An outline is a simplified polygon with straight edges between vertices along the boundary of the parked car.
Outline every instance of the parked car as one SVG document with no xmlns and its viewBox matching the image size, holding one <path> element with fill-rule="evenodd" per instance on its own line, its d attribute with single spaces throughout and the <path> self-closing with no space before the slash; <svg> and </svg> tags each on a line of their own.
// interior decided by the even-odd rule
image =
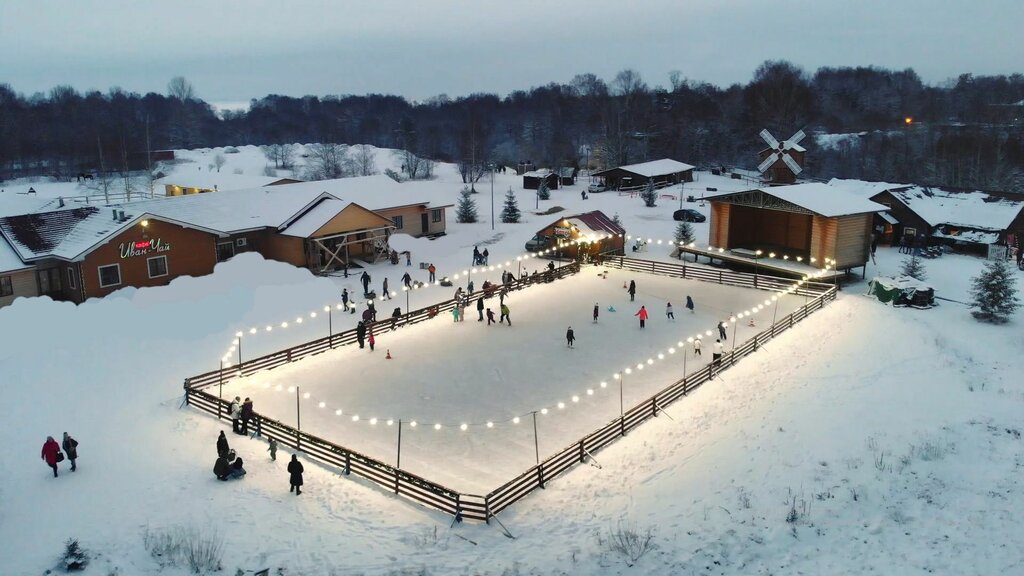
<svg viewBox="0 0 1024 576">
<path fill-rule="evenodd" d="M 543 235 L 535 235 L 532 239 L 525 244 L 525 249 L 529 252 L 538 252 L 547 248 L 551 245 L 551 238 Z"/>
<path fill-rule="evenodd" d="M 591 183 L 587 188 L 588 193 L 597 193 L 605 191 L 606 187 L 602 184 L 598 183 Z"/>
<path fill-rule="evenodd" d="M 673 215 L 674 221 L 699 222 L 705 222 L 706 218 L 703 214 L 693 209 L 682 209 L 674 211 Z"/>
</svg>

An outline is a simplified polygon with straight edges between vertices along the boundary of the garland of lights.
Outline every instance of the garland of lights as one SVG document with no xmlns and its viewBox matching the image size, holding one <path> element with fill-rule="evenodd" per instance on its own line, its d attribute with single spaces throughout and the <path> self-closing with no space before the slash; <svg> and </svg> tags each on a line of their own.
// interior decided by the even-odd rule
<svg viewBox="0 0 1024 576">
<path fill-rule="evenodd" d="M 511 423 L 516 426 L 525 418 L 533 414 L 547 415 L 555 410 L 561 411 L 570 405 L 563 401 L 558 401 L 550 407 L 546 407 L 504 419 L 488 420 L 484 422 L 462 422 L 454 424 L 436 422 L 430 427 L 438 431 L 444 429 L 458 429 L 464 432 L 471 428 L 483 427 L 492 430 L 496 425 Z M 656 359 L 661 361 L 678 352 L 686 353 L 686 345 L 713 335 L 711 329 L 693 336 L 689 336 L 646 360 L 626 367 L 612 375 L 613 380 L 619 380 L 632 373 L 633 369 L 641 371 L 647 366 L 653 365 Z M 770 299 L 730 316 L 729 320 L 721 323 L 724 328 L 740 319 L 753 316 L 774 302 L 778 302 L 779 295 L 772 295 Z M 836 261 L 826 258 L 826 264 L 824 268 L 797 281 L 784 290 L 779 290 L 781 295 L 792 294 L 809 281 L 827 274 Z M 359 414 L 352 414 L 349 419 L 354 423 L 364 422 L 372 426 L 382 423 L 387 426 L 393 426 L 397 420 L 393 418 L 382 419 L 375 416 L 364 420 Z M 229 359 L 244 335 L 243 331 L 238 331 L 228 351 L 221 360 L 224 367 L 232 367 Z M 504 263 L 462 271 L 461 275 L 465 276 L 471 273 L 499 270 L 511 266 L 511 260 Z M 542 256 L 556 250 L 554 247 L 545 250 L 516 257 L 517 262 Z M 413 285 L 413 290 L 442 285 L 439 280 L 432 284 L 426 283 Z M 408 420 L 403 419 L 398 422 L 407 424 L 414 429 L 420 425 L 417 419 Z M 585 237 L 559 245 L 584 243 L 592 241 Z M 578 404 L 581 399 L 581 394 L 573 394 L 570 398 L 571 404 Z M 595 396 L 595 389 L 589 386 L 585 391 L 586 396 Z M 599 389 L 606 389 L 609 385 L 605 379 L 599 382 Z M 327 409 L 326 401 L 318 401 L 317 406 L 321 409 Z M 344 412 L 340 407 L 334 410 L 336 416 L 343 416 Z M 259 334 L 259 330 L 254 327 L 249 329 L 249 335 Z M 303 323 L 303 316 L 298 316 L 295 321 L 296 325 Z M 306 391 L 301 398 L 309 400 L 313 397 Z M 288 328 L 290 324 L 286 321 L 280 323 L 280 328 Z M 296 387 L 290 385 L 286 390 L 291 393 L 296 392 Z M 275 391 L 281 391 L 285 388 L 279 384 L 273 387 Z M 265 332 L 272 332 L 273 326 L 268 324 L 265 328 Z M 344 304 L 336 304 L 335 308 L 339 310 L 345 309 Z M 314 311 L 309 313 L 309 318 L 315 318 L 318 312 Z M 600 235 L 599 240 L 613 237 L 613 235 Z M 331 306 L 327 305 L 322 309 L 326 312 L 331 312 Z M 353 301 L 347 305 L 355 308 L 359 303 Z M 669 241 L 672 245 L 683 246 L 686 244 Z M 456 281 L 461 274 L 455 274 L 451 278 Z M 268 381 L 263 388 L 268 389 L 272 386 Z M 652 243 L 656 240 L 648 238 L 647 243 Z M 708 251 L 715 251 L 714 247 L 709 246 Z M 663 240 L 657 240 L 656 244 L 662 244 Z M 694 247 L 696 243 L 690 243 L 688 247 Z M 724 252 L 724 248 L 718 248 L 718 252 Z M 408 291 L 407 287 L 403 286 L 402 291 Z M 392 292 L 391 297 L 395 296 L 398 292 Z M 760 256 L 762 251 L 758 250 L 756 254 Z M 776 257 L 773 252 L 769 257 Z M 800 263 L 801 257 L 795 258 Z M 243 378 L 239 372 L 238 379 Z M 634 238 L 627 235 L 626 239 Z"/>
</svg>

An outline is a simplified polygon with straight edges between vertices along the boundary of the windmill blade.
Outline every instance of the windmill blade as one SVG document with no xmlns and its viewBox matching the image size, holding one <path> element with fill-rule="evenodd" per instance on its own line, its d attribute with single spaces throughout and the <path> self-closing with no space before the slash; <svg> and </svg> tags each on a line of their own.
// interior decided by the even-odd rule
<svg viewBox="0 0 1024 576">
<path fill-rule="evenodd" d="M 806 134 L 801 130 L 797 130 L 799 131 L 784 142 L 785 146 L 787 149 L 798 144 L 801 140 L 805 138 Z"/>
<path fill-rule="evenodd" d="M 764 141 L 768 144 L 769 147 L 775 149 L 779 147 L 779 143 L 772 135 L 767 129 L 763 129 L 760 133 L 760 135 Z"/>
<path fill-rule="evenodd" d="M 768 155 L 762 163 L 758 167 L 759 172 L 763 174 L 776 162 L 778 161 L 780 155 L 777 153 L 773 153 Z"/>
<path fill-rule="evenodd" d="M 802 167 L 788 154 L 782 154 L 782 160 L 790 170 L 795 174 L 793 175 L 798 175 L 802 171 Z"/>
</svg>

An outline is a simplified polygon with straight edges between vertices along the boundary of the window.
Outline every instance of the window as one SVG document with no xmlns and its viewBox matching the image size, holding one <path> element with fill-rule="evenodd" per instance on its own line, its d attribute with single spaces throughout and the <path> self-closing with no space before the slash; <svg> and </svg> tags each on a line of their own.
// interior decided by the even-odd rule
<svg viewBox="0 0 1024 576">
<path fill-rule="evenodd" d="M 247 239 L 245 238 L 240 238 L 236 239 L 235 243 L 237 247 L 243 247 L 247 246 Z"/>
<path fill-rule="evenodd" d="M 61 291 L 61 277 L 60 270 L 56 268 L 41 270 L 37 271 L 37 279 L 39 287 L 39 291 L 40 295 L 45 295 L 57 293 Z"/>
<path fill-rule="evenodd" d="M 230 241 L 225 242 L 219 242 L 216 247 L 217 253 L 217 258 L 218 262 L 227 260 L 234 256 L 235 252 L 234 247 L 234 243 Z"/>
<path fill-rule="evenodd" d="M 11 276 L 0 276 L 0 297 L 13 295 L 13 286 Z"/>
<path fill-rule="evenodd" d="M 403 227 L 403 216 L 399 215 L 397 215 L 392 217 L 392 220 L 394 224 L 397 229 L 402 229 Z"/>
<path fill-rule="evenodd" d="M 166 276 L 168 275 L 167 260 L 167 256 L 159 256 L 147 259 L 149 278 L 154 278 Z"/>
<path fill-rule="evenodd" d="M 916 228 L 910 227 L 905 227 L 903 232 L 905 236 L 916 236 L 917 232 Z"/>
<path fill-rule="evenodd" d="M 68 280 L 68 284 L 69 288 L 73 290 L 77 289 L 77 284 L 76 273 L 73 267 L 67 269 Z"/>
<path fill-rule="evenodd" d="M 443 211 L 442 209 L 431 209 L 431 218 L 433 223 L 438 223 L 442 221 L 442 217 Z"/>
<path fill-rule="evenodd" d="M 119 285 L 121 281 L 119 264 L 114 264 L 112 265 L 102 266 L 98 268 L 100 287 L 107 287 Z"/>
</svg>

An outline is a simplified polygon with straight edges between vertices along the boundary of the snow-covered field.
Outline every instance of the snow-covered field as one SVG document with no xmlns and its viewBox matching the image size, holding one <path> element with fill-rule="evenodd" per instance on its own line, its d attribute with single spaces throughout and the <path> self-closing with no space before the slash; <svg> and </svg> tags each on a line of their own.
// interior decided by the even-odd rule
<svg viewBox="0 0 1024 576">
<path fill-rule="evenodd" d="M 892 309 L 862 295 L 864 282 L 846 286 L 836 301 L 668 410 L 672 418 L 656 418 L 597 455 L 602 468 L 579 467 L 502 513 L 501 520 L 517 538 L 508 540 L 495 525 L 450 525 L 451 519 L 307 461 L 306 485 L 300 498 L 287 493 L 286 450 L 272 463 L 263 442 L 227 435 L 250 471 L 242 481 L 221 484 L 212 476 L 215 437 L 224 424 L 181 405 L 183 377 L 214 368 L 237 329 L 289 320 L 337 301 L 340 287 L 356 288 L 358 279 L 315 278 L 306 271 L 246 254 L 219 266 L 213 276 L 175 279 L 168 287 L 123 291 L 79 306 L 23 298 L 0 310 L 0 363 L 4 368 L 0 397 L 0 574 L 39 574 L 55 565 L 65 539 L 73 536 L 96 555 L 86 574 L 184 574 L 185 568 L 162 568 L 143 546 L 143 535 L 182 525 L 224 538 L 223 573 L 270 568 L 272 574 L 907 574 L 1014 574 L 1024 562 L 1019 533 L 1022 504 L 1024 335 L 1020 313 L 1004 327 L 975 323 L 965 306 L 946 300 L 933 310 Z M 672 298 L 680 331 L 711 329 L 723 307 L 691 327 L 676 293 L 651 286 L 652 326 L 640 334 L 618 279 L 609 279 L 599 326 L 588 325 L 592 298 L 563 290 L 578 281 L 582 292 L 603 290 L 586 275 L 511 296 L 513 327 L 455 325 L 443 318 L 381 336 L 376 356 L 394 340 L 392 361 L 351 349 L 336 352 L 341 371 L 346 365 L 379 394 L 348 397 L 372 410 L 371 399 L 422 409 L 425 418 L 446 416 L 414 393 L 418 381 L 442 391 L 433 405 L 483 381 L 461 378 L 473 369 L 533 371 L 558 359 L 587 358 L 549 367 L 579 385 L 560 387 L 531 382 L 532 395 L 507 394 L 499 403 L 466 402 L 466 420 L 537 408 L 591 385 L 615 366 L 666 346 L 673 337 L 662 314 L 662 300 Z M 527 214 L 525 225 L 450 224 L 448 237 L 414 242 L 416 259 L 435 261 L 443 274 L 466 267 L 473 244 L 487 245 L 494 259 L 513 260 L 526 240 L 552 217 Z M 602 193 L 581 201 L 577 188 L 554 192 L 552 202 L 571 212 L 597 208 L 620 215 L 628 231 L 656 238 L 671 237 L 673 200 L 646 209 L 638 199 Z M 977 258 L 944 256 L 925 265 L 939 296 L 965 302 L 969 280 L 983 265 Z M 56 480 L 37 457 L 44 438 L 67 430 L 81 442 L 78 472 L 71 474 L 64 463 Z M 631 566 L 607 542 L 620 520 L 652 531 L 655 547 Z M 323 324 L 306 323 L 255 337 L 244 353 L 247 358 L 322 334 Z M 423 187 L 452 202 L 461 184 L 452 166 L 439 166 L 439 178 Z M 432 359 L 434 375 L 403 369 L 441 347 L 470 352 Z M 883 247 L 867 273 L 894 273 L 902 256 Z M 523 207 L 534 198 L 509 175 L 497 175 L 495 196 L 513 185 Z M 370 266 L 376 282 L 388 274 L 396 286 L 402 267 Z M 579 350 L 566 351 L 562 339 L 568 322 L 577 328 Z M 667 248 L 652 245 L 645 257 L 668 259 Z M 542 454 L 561 447 L 542 433 Z M 688 189 L 718 184 L 703 174 Z M 695 226 L 699 239 L 707 239 L 707 224 Z M 423 305 L 434 296 L 414 292 Z M 620 310 L 612 320 L 605 301 Z M 444 362 L 464 364 L 445 373 Z M 641 294 L 649 277 L 637 278 Z M 336 361 L 324 354 L 312 363 Z"/>
</svg>

